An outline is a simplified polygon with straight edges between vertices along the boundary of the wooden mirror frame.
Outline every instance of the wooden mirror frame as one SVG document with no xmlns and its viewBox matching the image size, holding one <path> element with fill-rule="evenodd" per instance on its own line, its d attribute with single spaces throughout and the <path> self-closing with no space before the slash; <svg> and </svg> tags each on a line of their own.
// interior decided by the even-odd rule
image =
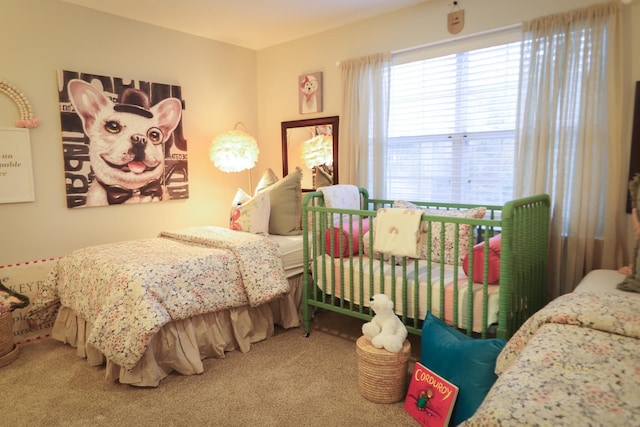
<svg viewBox="0 0 640 427">
<path fill-rule="evenodd" d="M 333 184 L 338 184 L 338 146 L 339 124 L 339 116 L 331 116 L 331 117 L 297 120 L 281 122 L 282 146 L 283 177 L 288 175 L 290 165 L 294 170 L 296 166 L 300 166 L 305 171 L 309 171 L 304 164 L 300 160 L 300 164 L 289 164 L 289 160 L 288 156 L 289 150 L 289 145 L 287 137 L 290 129 L 299 128 L 312 127 L 324 125 L 331 125 L 332 139 L 333 163 L 333 169 L 332 180 Z M 303 183 L 303 191 L 315 191 L 315 188 L 305 188 Z"/>
</svg>

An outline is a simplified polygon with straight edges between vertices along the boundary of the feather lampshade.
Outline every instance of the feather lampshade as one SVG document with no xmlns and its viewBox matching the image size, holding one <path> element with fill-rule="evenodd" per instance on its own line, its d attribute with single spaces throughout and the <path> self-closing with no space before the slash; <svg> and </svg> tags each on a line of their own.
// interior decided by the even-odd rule
<svg viewBox="0 0 640 427">
<path fill-rule="evenodd" d="M 248 170 L 249 176 L 249 191 L 252 192 L 252 183 L 251 170 L 255 165 L 258 159 L 259 154 L 259 150 L 257 142 L 255 138 L 247 133 L 236 129 L 242 123 L 237 122 L 233 130 L 219 135 L 212 141 L 210 148 L 210 159 L 214 163 L 215 167 L 224 172 L 240 172 L 244 170 Z"/>
<path fill-rule="evenodd" d="M 333 141 L 331 135 L 318 135 L 304 142 L 301 149 L 301 157 L 305 164 L 309 169 L 313 169 L 313 167 L 323 165 L 331 165 L 333 161 L 333 152 L 332 147 Z"/>
<path fill-rule="evenodd" d="M 210 159 L 218 169 L 224 172 L 239 172 L 244 170 L 253 168 L 258 160 L 259 150 L 256 139 L 247 133 L 235 129 L 217 136 L 212 142 L 210 149 Z"/>
</svg>

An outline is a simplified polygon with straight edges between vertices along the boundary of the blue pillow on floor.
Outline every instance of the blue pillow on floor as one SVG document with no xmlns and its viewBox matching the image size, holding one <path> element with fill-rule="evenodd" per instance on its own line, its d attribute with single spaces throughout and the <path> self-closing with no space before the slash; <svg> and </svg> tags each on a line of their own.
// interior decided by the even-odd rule
<svg viewBox="0 0 640 427">
<path fill-rule="evenodd" d="M 453 425 L 457 425 L 473 415 L 496 380 L 495 367 L 496 358 L 507 342 L 503 339 L 474 339 L 453 328 L 428 312 L 423 325 L 421 340 L 421 363 L 460 388 L 451 419 Z"/>
</svg>

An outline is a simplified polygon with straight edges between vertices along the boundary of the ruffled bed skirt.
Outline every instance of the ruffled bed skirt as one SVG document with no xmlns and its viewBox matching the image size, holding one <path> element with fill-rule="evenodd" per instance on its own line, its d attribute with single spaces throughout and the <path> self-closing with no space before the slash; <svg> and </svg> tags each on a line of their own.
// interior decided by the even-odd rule
<svg viewBox="0 0 640 427">
<path fill-rule="evenodd" d="M 251 344 L 271 337 L 274 333 L 274 324 L 286 328 L 299 327 L 301 316 L 302 274 L 289 279 L 292 291 L 283 297 L 257 307 L 245 306 L 196 316 L 188 319 L 172 321 L 160 329 L 157 335 L 152 338 L 146 351 L 140 360 L 132 369 L 128 370 L 109 360 L 87 341 L 91 325 L 68 307 L 61 307 L 52 330 L 52 337 L 76 348 L 76 354 L 86 359 L 91 366 L 106 366 L 105 377 L 110 380 L 137 386 L 156 387 L 172 370 L 187 376 L 204 372 L 202 360 L 206 358 L 223 358 L 226 352 L 238 349 L 242 352 L 249 351 Z"/>
</svg>

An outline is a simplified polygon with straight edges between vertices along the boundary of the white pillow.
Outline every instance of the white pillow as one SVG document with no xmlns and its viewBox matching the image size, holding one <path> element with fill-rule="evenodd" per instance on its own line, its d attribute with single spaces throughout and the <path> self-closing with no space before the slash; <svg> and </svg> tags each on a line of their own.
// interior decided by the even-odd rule
<svg viewBox="0 0 640 427">
<path fill-rule="evenodd" d="M 247 232 L 256 234 L 269 235 L 269 227 L 270 211 L 271 207 L 269 193 L 265 192 L 252 197 L 243 190 L 239 188 L 232 203 L 230 215 L 230 223 L 229 227 L 234 230 Z"/>
</svg>

